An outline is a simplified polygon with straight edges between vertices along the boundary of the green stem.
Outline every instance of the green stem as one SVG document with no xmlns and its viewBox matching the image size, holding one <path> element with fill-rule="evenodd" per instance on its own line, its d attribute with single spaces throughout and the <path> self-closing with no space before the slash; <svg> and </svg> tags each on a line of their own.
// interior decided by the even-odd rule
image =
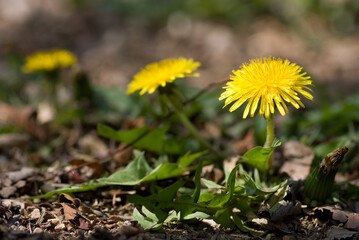
<svg viewBox="0 0 359 240">
<path fill-rule="evenodd" d="M 273 115 L 270 115 L 268 119 L 267 120 L 267 129 L 266 127 L 267 133 L 266 140 L 264 146 L 264 147 L 268 148 L 272 146 L 274 139 L 274 126 Z"/>
<path fill-rule="evenodd" d="M 273 116 L 271 113 L 269 117 L 267 120 L 266 136 L 266 140 L 264 146 L 266 148 L 268 148 L 272 146 L 274 139 L 274 125 Z M 267 170 L 266 173 L 267 175 L 272 168 L 273 156 L 273 155 L 274 154 L 271 154 L 268 159 L 268 161 L 266 166 Z"/>
<path fill-rule="evenodd" d="M 201 145 L 209 150 L 213 153 L 218 157 L 222 159 L 224 158 L 221 154 L 208 143 L 208 141 L 203 138 L 199 133 L 196 128 L 188 118 L 181 108 L 179 108 L 178 104 L 175 103 L 170 96 L 164 95 L 163 96 L 165 97 L 165 101 L 171 105 L 174 111 L 177 115 L 183 124 L 198 141 Z"/>
</svg>

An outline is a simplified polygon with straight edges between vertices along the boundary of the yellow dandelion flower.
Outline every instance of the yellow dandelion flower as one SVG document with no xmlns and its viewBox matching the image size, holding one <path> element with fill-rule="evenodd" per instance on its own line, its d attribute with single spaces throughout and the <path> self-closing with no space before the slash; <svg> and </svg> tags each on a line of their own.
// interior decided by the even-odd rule
<svg viewBox="0 0 359 240">
<path fill-rule="evenodd" d="M 139 90 L 140 90 L 140 96 L 147 92 L 151 94 L 160 86 L 165 87 L 167 83 L 172 83 L 175 79 L 190 76 L 199 76 L 199 74 L 192 72 L 200 66 L 200 62 L 194 62 L 193 59 L 188 59 L 181 57 L 177 59 L 166 59 L 159 62 L 152 63 L 148 65 L 138 73 L 134 77 L 134 78 L 128 86 L 127 94 L 131 94 Z"/>
<path fill-rule="evenodd" d="M 260 58 L 262 59 L 251 60 L 249 64 L 243 64 L 239 70 L 233 70 L 233 74 L 225 87 L 225 91 L 220 96 L 219 100 L 225 99 L 225 107 L 234 101 L 234 103 L 229 110 L 231 112 L 235 110 L 248 100 L 247 105 L 243 114 L 244 120 L 249 114 L 253 118 L 259 103 L 259 114 L 268 118 L 273 114 L 276 106 L 283 117 L 288 111 L 286 102 L 290 103 L 296 108 L 305 107 L 298 95 L 299 93 L 308 99 L 312 100 L 311 89 L 307 86 L 313 86 L 312 82 L 306 72 L 301 72 L 303 68 L 286 60 L 271 58 Z"/>
<path fill-rule="evenodd" d="M 70 52 L 66 50 L 52 50 L 50 51 L 40 51 L 33 54 L 27 57 L 24 64 L 22 69 L 24 73 L 41 72 L 49 72 L 58 69 L 72 66 L 77 62 L 77 58 Z"/>
</svg>

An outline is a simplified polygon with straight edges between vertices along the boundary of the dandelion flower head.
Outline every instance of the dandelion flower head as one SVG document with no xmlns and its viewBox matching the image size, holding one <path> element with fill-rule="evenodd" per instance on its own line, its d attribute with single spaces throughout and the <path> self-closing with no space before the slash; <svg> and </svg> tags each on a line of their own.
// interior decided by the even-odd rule
<svg viewBox="0 0 359 240">
<path fill-rule="evenodd" d="M 233 103 L 229 110 L 231 112 L 237 109 L 248 100 L 247 105 L 243 114 L 244 119 L 250 114 L 251 118 L 254 116 L 259 104 L 259 114 L 268 118 L 274 113 L 276 107 L 283 117 L 288 111 L 286 102 L 290 103 L 296 108 L 305 107 L 299 98 L 298 93 L 311 100 L 314 98 L 310 92 L 313 91 L 307 86 L 313 86 L 310 78 L 306 72 L 302 72 L 302 67 L 288 61 L 277 58 L 259 58 L 261 59 L 251 60 L 249 64 L 244 64 L 237 70 L 233 70 L 233 74 L 224 88 L 225 90 L 221 95 L 219 100 L 225 99 L 225 103 L 224 107 Z"/>
<path fill-rule="evenodd" d="M 166 59 L 159 62 L 152 63 L 146 66 L 140 72 L 135 75 L 133 79 L 128 86 L 127 94 L 131 94 L 139 90 L 140 90 L 140 96 L 147 92 L 151 94 L 159 87 L 165 87 L 167 83 L 172 83 L 175 79 L 190 76 L 199 76 L 199 74 L 192 72 L 200 66 L 200 62 L 194 62 L 193 59 L 188 59 L 181 57 L 177 59 Z"/>
<path fill-rule="evenodd" d="M 22 69 L 25 73 L 40 72 L 48 72 L 56 70 L 62 68 L 69 67 L 73 65 L 77 62 L 77 58 L 70 52 L 66 50 L 52 50 L 48 51 L 40 51 L 28 56 L 26 59 Z"/>
</svg>

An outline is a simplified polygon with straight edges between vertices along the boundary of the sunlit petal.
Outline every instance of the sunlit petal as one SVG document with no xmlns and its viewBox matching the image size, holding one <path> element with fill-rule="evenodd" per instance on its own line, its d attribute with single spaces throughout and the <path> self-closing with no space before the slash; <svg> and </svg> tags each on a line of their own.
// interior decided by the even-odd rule
<svg viewBox="0 0 359 240">
<path fill-rule="evenodd" d="M 249 100 L 243 114 L 243 119 L 249 115 L 253 118 L 260 100 L 259 114 L 267 118 L 275 112 L 276 107 L 282 116 L 288 112 L 286 102 L 291 104 L 296 108 L 305 107 L 300 98 L 299 94 L 308 99 L 313 99 L 309 86 L 313 86 L 311 79 L 306 72 L 302 72 L 302 68 L 297 65 L 286 60 L 271 58 L 259 58 L 261 59 L 250 60 L 249 64 L 245 63 L 237 70 L 233 70 L 230 80 L 224 88 L 225 90 L 221 95 L 219 100 L 225 100 L 225 106 L 234 102 L 230 109 L 231 112 L 240 107 L 244 102 Z"/>
<path fill-rule="evenodd" d="M 181 57 L 177 59 L 166 59 L 160 62 L 151 63 L 143 68 L 140 72 L 135 75 L 133 79 L 128 86 L 127 94 L 131 94 L 139 90 L 141 95 L 147 92 L 151 94 L 159 87 L 164 87 L 168 83 L 174 82 L 177 78 L 181 78 L 191 76 L 199 76 L 199 74 L 192 72 L 200 66 L 200 62 L 194 62 L 193 59 L 188 59 Z"/>
</svg>

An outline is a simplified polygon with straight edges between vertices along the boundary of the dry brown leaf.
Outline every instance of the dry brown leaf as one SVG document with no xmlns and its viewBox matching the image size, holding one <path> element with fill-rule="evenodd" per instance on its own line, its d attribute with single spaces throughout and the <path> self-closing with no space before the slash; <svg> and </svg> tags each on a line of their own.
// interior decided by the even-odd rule
<svg viewBox="0 0 359 240">
<path fill-rule="evenodd" d="M 242 155 L 256 146 L 254 134 L 254 129 L 252 128 L 248 130 L 248 131 L 242 139 L 234 143 L 234 147 L 233 151 L 241 155 Z"/>
<path fill-rule="evenodd" d="M 300 142 L 296 141 L 290 141 L 284 144 L 283 156 L 287 159 L 282 166 L 279 171 L 282 172 L 286 172 L 292 179 L 297 180 L 304 179 L 308 176 L 310 168 L 311 163 L 314 157 L 314 153 L 311 149 Z"/>
<path fill-rule="evenodd" d="M 325 239 L 354 239 L 353 237 L 358 235 L 358 233 L 354 231 L 352 231 L 345 229 L 334 226 L 327 231 L 327 238 Z"/>
<path fill-rule="evenodd" d="M 66 193 L 61 193 L 58 198 L 58 201 L 61 203 L 65 203 L 74 204 L 74 198 L 70 195 Z"/>
<path fill-rule="evenodd" d="M 18 126 L 26 131 L 30 134 L 40 139 L 44 139 L 46 135 L 44 130 L 37 124 L 36 119 L 36 112 L 33 108 L 29 107 L 19 108 L 15 108 L 9 105 L 4 103 L 0 103 L 0 124 L 3 125 L 13 125 Z"/>
<path fill-rule="evenodd" d="M 40 209 L 36 208 L 30 213 L 30 214 L 29 216 L 31 220 L 39 219 L 41 217 L 41 213 Z"/>
<path fill-rule="evenodd" d="M 341 209 L 339 205 L 335 205 L 337 206 L 327 206 L 315 208 L 314 211 L 319 211 L 323 213 L 326 211 L 331 213 L 331 218 L 336 221 L 343 223 L 345 223 L 344 227 L 353 230 L 359 230 L 359 215 L 356 213 L 344 211 Z"/>
<path fill-rule="evenodd" d="M 344 227 L 346 227 L 346 228 L 358 231 L 359 229 L 359 215 L 355 213 L 349 215 L 348 220 Z"/>
<path fill-rule="evenodd" d="M 129 162 L 131 162 L 133 159 L 133 147 L 128 147 L 125 149 L 124 148 L 128 145 L 124 143 L 121 143 L 117 149 L 119 151 L 117 152 L 113 155 L 113 159 L 117 162 L 119 167 L 123 166 L 127 166 Z M 122 149 L 123 149 L 125 150 L 121 150 Z"/>
<path fill-rule="evenodd" d="M 89 221 L 82 217 L 79 217 L 78 220 L 79 221 L 78 228 L 85 230 L 88 230 L 89 228 Z"/>
<path fill-rule="evenodd" d="M 202 171 L 201 176 L 206 179 L 208 179 L 217 183 L 219 183 L 220 180 L 223 179 L 224 175 L 223 171 L 219 169 L 215 168 L 214 164 L 209 164 L 211 165 L 204 166 L 202 169 Z"/>
<path fill-rule="evenodd" d="M 9 186 L 11 187 L 4 187 L 0 190 L 0 194 L 3 198 L 7 198 L 11 196 L 15 195 L 16 191 L 17 193 L 17 188 L 13 186 Z"/>
<path fill-rule="evenodd" d="M 227 160 L 223 161 L 224 169 L 225 169 L 229 172 L 231 172 L 236 166 L 239 159 L 239 156 L 234 156 L 236 157 L 233 157 Z"/>
<path fill-rule="evenodd" d="M 25 179 L 29 177 L 34 176 L 38 171 L 38 169 L 37 168 L 23 167 L 22 166 L 21 170 L 17 171 L 9 172 L 4 175 L 9 179 L 14 183 L 15 183 L 23 179 Z"/>
<path fill-rule="evenodd" d="M 79 147 L 82 153 L 89 154 L 89 155 L 94 156 L 100 157 L 105 156 L 108 154 L 109 150 L 106 144 L 97 136 L 93 134 L 88 134 L 81 137 L 80 138 L 78 142 Z"/>
<path fill-rule="evenodd" d="M 77 209 L 74 209 L 76 208 L 70 206 L 70 205 L 65 203 L 61 203 L 62 207 L 63 207 L 63 211 L 65 219 L 68 220 L 74 220 L 77 215 Z"/>
</svg>

